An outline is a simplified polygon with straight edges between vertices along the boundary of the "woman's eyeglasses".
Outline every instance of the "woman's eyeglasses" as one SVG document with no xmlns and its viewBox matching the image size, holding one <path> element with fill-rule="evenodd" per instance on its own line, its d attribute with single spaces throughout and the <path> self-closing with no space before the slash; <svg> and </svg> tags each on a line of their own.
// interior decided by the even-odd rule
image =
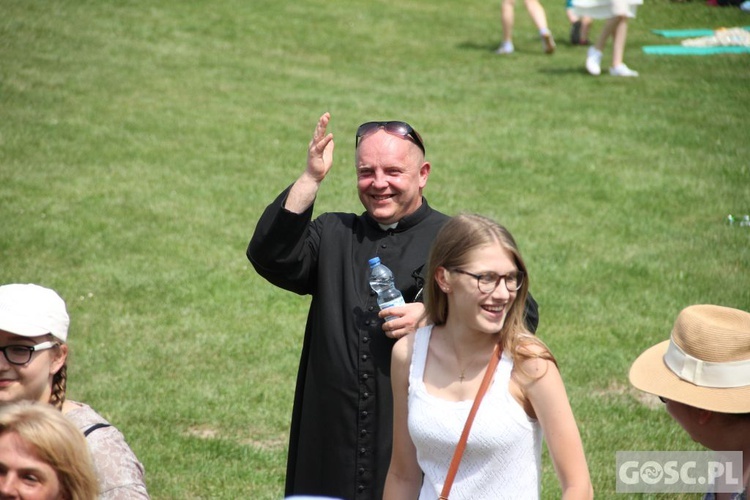
<svg viewBox="0 0 750 500">
<path fill-rule="evenodd" d="M 504 281 L 506 289 L 510 292 L 514 292 L 520 289 L 523 283 L 524 274 L 520 271 L 509 273 L 505 275 L 500 275 L 493 272 L 488 272 L 480 274 L 474 274 L 454 267 L 451 271 L 467 275 L 476 278 L 479 291 L 486 294 L 491 293 L 499 286 L 500 282 Z"/>
<path fill-rule="evenodd" d="M 367 122 L 359 126 L 356 134 L 355 145 L 355 149 L 357 148 L 361 139 L 362 138 L 376 131 L 381 128 L 390 134 L 410 139 L 425 153 L 425 148 L 421 137 L 416 130 L 411 127 L 408 123 L 400 121 L 374 121 Z"/>
<path fill-rule="evenodd" d="M 2 351 L 6 359 L 10 364 L 17 365 L 26 365 L 31 359 L 34 352 L 52 348 L 58 345 L 56 342 L 48 341 L 33 346 L 17 345 L 11 345 L 0 347 L 0 351 Z"/>
</svg>

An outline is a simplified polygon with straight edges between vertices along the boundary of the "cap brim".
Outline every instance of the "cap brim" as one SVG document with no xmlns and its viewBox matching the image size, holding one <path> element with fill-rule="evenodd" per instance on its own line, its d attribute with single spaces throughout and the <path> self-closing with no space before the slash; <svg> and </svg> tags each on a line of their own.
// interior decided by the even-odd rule
<svg viewBox="0 0 750 500">
<path fill-rule="evenodd" d="M 0 330 L 17 335 L 25 337 L 36 337 L 45 335 L 51 333 L 43 327 L 31 324 L 25 319 L 19 319 L 12 316 L 8 316 L 0 314 Z"/>
<path fill-rule="evenodd" d="M 637 358 L 630 368 L 629 379 L 632 385 L 642 391 L 695 407 L 723 413 L 750 413 L 750 386 L 735 388 L 714 388 L 702 387 L 681 379 L 666 366 L 663 358 L 671 341 L 667 340 L 648 349 Z"/>
</svg>

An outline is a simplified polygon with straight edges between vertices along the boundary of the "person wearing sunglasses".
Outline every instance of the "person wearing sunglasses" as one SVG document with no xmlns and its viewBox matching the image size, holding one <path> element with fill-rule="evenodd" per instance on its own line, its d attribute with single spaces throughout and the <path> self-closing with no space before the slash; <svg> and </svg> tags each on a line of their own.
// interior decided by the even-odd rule
<svg viewBox="0 0 750 500">
<path fill-rule="evenodd" d="M 393 348 L 392 377 L 394 404 L 393 452 L 383 500 L 452 498 L 477 500 L 536 499 L 541 495 L 541 444 L 544 437 L 565 499 L 590 499 L 593 493 L 582 442 L 555 359 L 545 344 L 528 329 L 524 320 L 524 305 L 529 286 L 528 271 L 514 238 L 507 229 L 489 218 L 475 214 L 460 214 L 446 223 L 438 234 L 429 255 L 425 291 L 425 311 L 428 325 L 400 339 Z M 447 479 L 452 459 L 481 386 L 486 388 L 475 415 L 453 480 Z M 443 484 L 452 484 L 449 497 Z"/>
<path fill-rule="evenodd" d="M 122 433 L 89 406 L 66 398 L 69 318 L 64 300 L 53 290 L 34 284 L 8 284 L 0 286 L 0 401 L 0 407 L 23 401 L 47 403 L 58 410 L 74 424 L 85 436 L 95 467 L 101 499 L 149 499 L 144 479 L 144 468 L 126 442 Z"/>
<path fill-rule="evenodd" d="M 404 121 L 370 121 L 359 126 L 354 139 L 356 186 L 364 212 L 360 214 L 331 212 L 312 217 L 315 199 L 333 164 L 334 140 L 328 129 L 330 113 L 321 115 L 308 148 L 307 165 L 297 180 L 272 202 L 260 217 L 246 254 L 258 274 L 277 286 L 299 294 L 312 296 L 301 356 L 292 417 L 286 477 L 286 495 L 313 495 L 370 500 L 381 500 L 390 457 L 392 414 L 390 375 L 390 354 L 395 339 L 416 330 L 422 321 L 423 305 L 415 300 L 421 292 L 419 272 L 424 265 L 431 242 L 448 217 L 432 208 L 423 195 L 431 170 L 421 135 Z M 368 283 L 368 259 L 377 256 L 392 270 L 407 305 L 387 309 L 387 315 L 397 317 L 386 323 Z M 534 303 L 530 321 L 535 325 L 538 317 Z"/>
</svg>

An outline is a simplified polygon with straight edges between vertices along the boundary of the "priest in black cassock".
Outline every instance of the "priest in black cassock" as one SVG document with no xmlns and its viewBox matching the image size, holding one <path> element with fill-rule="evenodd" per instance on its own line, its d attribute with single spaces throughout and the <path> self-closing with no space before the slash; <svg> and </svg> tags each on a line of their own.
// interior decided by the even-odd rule
<svg viewBox="0 0 750 500">
<path fill-rule="evenodd" d="M 294 401 L 287 464 L 286 495 L 318 495 L 344 499 L 381 500 L 390 460 L 392 433 L 392 399 L 390 379 L 391 348 L 396 339 L 419 328 L 424 306 L 418 300 L 422 285 L 421 271 L 435 235 L 449 217 L 431 208 L 422 194 L 431 170 L 420 135 L 406 122 L 367 122 L 357 130 L 355 163 L 359 198 L 365 208 L 364 214 L 325 213 L 312 220 L 313 206 L 319 187 L 331 168 L 334 145 L 332 134 L 325 134 L 331 116 L 326 112 L 319 120 L 308 150 L 307 167 L 298 179 L 272 202 L 261 216 L 247 250 L 247 256 L 258 273 L 274 285 L 299 294 L 312 296 L 304 337 Z M 384 323 L 368 279 L 368 259 L 377 256 L 391 269 L 407 304 L 389 309 L 388 316 L 398 317 Z M 530 296 L 527 305 L 527 321 L 533 332 L 538 322 L 537 305 Z"/>
</svg>

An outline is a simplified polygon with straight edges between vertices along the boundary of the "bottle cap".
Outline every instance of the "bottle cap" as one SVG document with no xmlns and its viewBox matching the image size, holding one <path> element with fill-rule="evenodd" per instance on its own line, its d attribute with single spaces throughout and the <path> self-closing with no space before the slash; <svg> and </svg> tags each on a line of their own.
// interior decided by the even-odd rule
<svg viewBox="0 0 750 500">
<path fill-rule="evenodd" d="M 379 264 L 380 264 L 380 259 L 379 257 L 375 257 L 368 260 L 368 262 L 370 267 L 373 267 Z"/>
</svg>

